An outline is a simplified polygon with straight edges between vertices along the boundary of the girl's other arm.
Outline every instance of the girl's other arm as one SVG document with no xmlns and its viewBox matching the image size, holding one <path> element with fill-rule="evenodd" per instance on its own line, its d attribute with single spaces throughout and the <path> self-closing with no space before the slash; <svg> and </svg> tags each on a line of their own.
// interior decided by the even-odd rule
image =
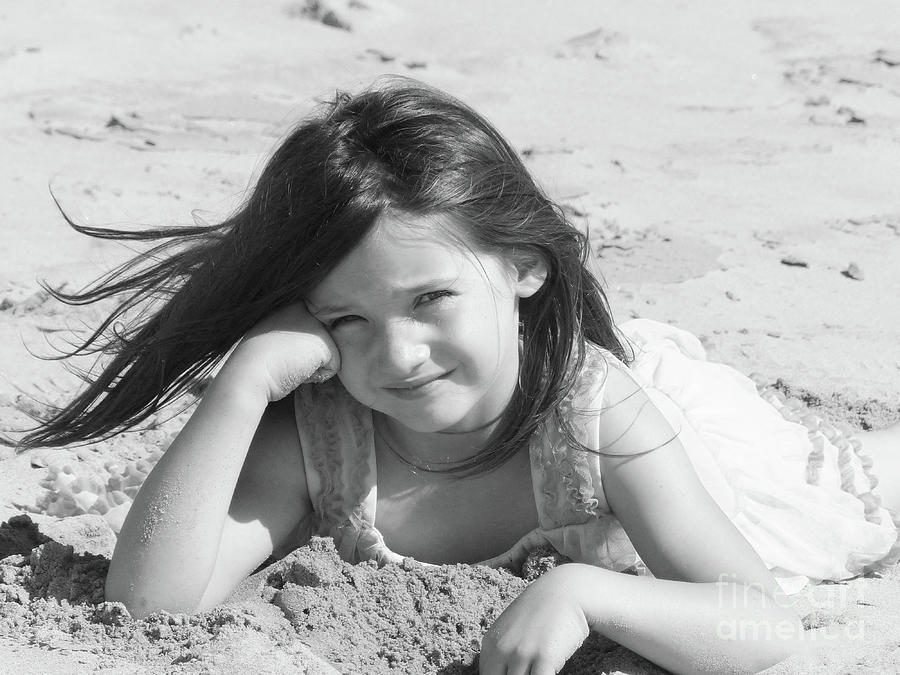
<svg viewBox="0 0 900 675">
<path fill-rule="evenodd" d="M 712 583 L 693 583 L 627 575 L 584 564 L 572 563 L 557 567 L 531 584 L 496 621 L 482 642 L 480 675 L 551 675 L 559 671 L 592 630 L 610 638 L 674 673 L 755 673 L 805 649 L 801 625 L 795 616 L 753 585 L 730 582 Z"/>
<path fill-rule="evenodd" d="M 601 427 L 601 474 L 606 498 L 644 562 L 657 578 L 636 577 L 581 564 L 562 565 L 535 582 L 508 607 L 486 635 L 482 648 L 481 675 L 556 673 L 592 629 L 605 635 L 673 672 L 756 672 L 804 650 L 803 633 L 799 618 L 789 609 L 766 565 L 705 490 L 675 432 L 644 392 L 625 373 L 610 368 Z"/>
<path fill-rule="evenodd" d="M 106 584 L 107 599 L 123 602 L 136 617 L 160 610 L 191 612 L 214 605 L 272 552 L 273 547 L 285 539 L 311 510 L 290 399 L 281 402 L 301 382 L 318 379 L 315 374 L 338 369 L 340 356 L 324 329 L 303 307 L 294 305 L 277 312 L 244 338 L 212 382 L 188 423 L 154 468 L 137 495 L 124 524 L 115 549 Z"/>
<path fill-rule="evenodd" d="M 600 461 L 603 488 L 611 508 L 624 527 L 641 558 L 657 579 L 618 578 L 609 598 L 600 594 L 586 599 L 593 604 L 587 618 L 594 628 L 676 672 L 739 670 L 755 670 L 766 667 L 802 650 L 803 630 L 795 613 L 788 609 L 784 596 L 761 558 L 714 501 L 697 476 L 680 440 L 659 410 L 625 373 L 612 367 L 607 383 L 608 403 L 602 426 L 609 442 Z M 649 452 L 633 455 L 633 450 L 657 447 Z"/>
</svg>

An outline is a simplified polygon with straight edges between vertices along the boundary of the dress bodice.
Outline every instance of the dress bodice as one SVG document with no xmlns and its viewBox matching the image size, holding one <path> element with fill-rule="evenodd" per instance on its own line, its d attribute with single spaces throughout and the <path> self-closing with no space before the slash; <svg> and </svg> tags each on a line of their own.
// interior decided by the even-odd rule
<svg viewBox="0 0 900 675">
<path fill-rule="evenodd" d="M 568 421 L 580 445 L 600 451 L 605 385 L 610 368 L 617 368 L 639 385 L 674 430 L 706 490 L 753 547 L 786 590 L 799 589 L 810 579 L 844 579 L 897 562 L 900 552 L 895 515 L 880 505 L 870 460 L 861 454 L 858 443 L 795 400 L 788 400 L 770 387 L 760 386 L 728 366 L 709 362 L 698 339 L 686 331 L 648 320 L 635 320 L 619 327 L 634 351 L 634 360 L 626 367 L 607 351 L 589 344 L 573 388 L 560 406 L 561 419 Z M 376 525 L 377 471 L 371 410 L 354 400 L 336 379 L 323 384 L 300 386 L 294 397 L 298 430 L 314 513 L 303 535 L 332 536 L 343 559 L 354 562 L 371 559 L 384 563 L 403 559 L 388 548 Z M 508 551 L 483 563 L 516 568 L 536 546 L 549 544 L 569 559 L 620 571 L 644 566 L 603 493 L 599 455 L 571 445 L 555 423 L 545 423 L 532 437 L 529 447 L 532 484 L 539 525 Z"/>
<path fill-rule="evenodd" d="M 377 469 L 372 411 L 350 397 L 337 379 L 325 384 L 303 386 L 295 393 L 295 408 L 314 515 L 311 532 L 334 538 L 336 547 L 344 559 L 355 562 L 370 559 L 383 563 L 403 559 L 388 548 L 376 525 Z M 539 525 L 505 553 L 482 563 L 494 566 L 517 566 L 535 546 L 549 544 L 568 558 L 621 571 L 638 563 L 638 558 L 618 520 L 612 514 L 603 492 L 597 455 L 569 446 L 561 428 L 554 424 L 545 424 L 532 438 L 529 445 L 532 484 Z M 559 409 L 564 419 L 569 420 L 578 441 L 589 448 L 596 448 L 606 374 L 614 357 L 599 348 L 590 345 L 573 388 Z"/>
</svg>

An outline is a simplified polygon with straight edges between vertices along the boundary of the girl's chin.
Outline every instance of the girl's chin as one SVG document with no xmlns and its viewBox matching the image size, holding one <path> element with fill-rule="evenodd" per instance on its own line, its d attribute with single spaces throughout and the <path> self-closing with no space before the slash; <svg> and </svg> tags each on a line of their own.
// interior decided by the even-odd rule
<svg viewBox="0 0 900 675">
<path fill-rule="evenodd" d="M 440 419 L 429 419 L 422 416 L 412 418 L 408 418 L 404 416 L 394 416 L 386 414 L 394 422 L 402 425 L 412 431 L 420 433 L 435 433 L 447 431 L 452 431 L 457 424 L 456 421 L 451 421 Z"/>
<path fill-rule="evenodd" d="M 451 417 L 445 415 L 430 417 L 423 415 L 409 416 L 401 415 L 395 415 L 385 412 L 383 414 L 393 422 L 401 425 L 412 431 L 420 433 L 429 433 L 462 434 L 483 430 L 492 421 L 483 422 L 480 417 L 474 421 L 465 416 Z"/>
<path fill-rule="evenodd" d="M 389 409 L 387 410 L 379 410 L 380 413 L 389 418 L 392 422 L 400 424 L 410 430 L 421 433 L 436 433 L 466 428 L 465 414 L 455 415 L 447 414 L 451 412 L 445 409 L 430 414 L 427 410 L 412 411 Z"/>
</svg>

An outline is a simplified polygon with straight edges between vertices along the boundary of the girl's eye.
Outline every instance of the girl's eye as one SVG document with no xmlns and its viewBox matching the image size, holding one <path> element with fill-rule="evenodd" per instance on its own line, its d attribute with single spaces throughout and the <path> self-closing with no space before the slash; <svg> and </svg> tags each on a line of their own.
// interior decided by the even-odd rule
<svg viewBox="0 0 900 675">
<path fill-rule="evenodd" d="M 455 295 L 452 291 L 445 290 L 436 291 L 430 292 L 420 295 L 417 301 L 417 305 L 426 304 L 437 301 L 437 300 Z"/>
<path fill-rule="evenodd" d="M 327 325 L 329 329 L 335 329 L 340 327 L 346 325 L 351 322 L 361 320 L 361 317 L 354 315 L 345 315 L 347 316 L 342 316 L 329 321 Z"/>
</svg>

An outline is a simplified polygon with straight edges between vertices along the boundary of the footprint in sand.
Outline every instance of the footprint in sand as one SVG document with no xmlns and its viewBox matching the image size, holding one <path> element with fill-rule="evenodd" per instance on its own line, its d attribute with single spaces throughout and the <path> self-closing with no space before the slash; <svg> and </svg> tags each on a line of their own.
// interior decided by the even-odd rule
<svg viewBox="0 0 900 675">
<path fill-rule="evenodd" d="M 233 153 L 258 152 L 262 146 L 279 138 L 285 124 L 295 109 L 292 101 L 259 98 L 251 93 L 209 94 L 186 92 L 173 94 L 162 109 L 112 110 L 109 101 L 118 100 L 113 91 L 107 96 L 95 94 L 91 97 L 56 95 L 34 101 L 28 115 L 43 134 L 64 136 L 83 141 L 100 143 L 111 142 L 142 151 L 201 150 Z"/>
</svg>

